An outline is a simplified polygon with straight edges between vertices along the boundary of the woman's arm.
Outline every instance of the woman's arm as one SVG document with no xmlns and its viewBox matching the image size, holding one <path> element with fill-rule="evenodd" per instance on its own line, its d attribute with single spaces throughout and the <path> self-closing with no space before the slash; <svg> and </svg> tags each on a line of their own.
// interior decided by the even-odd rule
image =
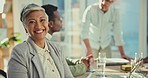
<svg viewBox="0 0 148 78">
<path fill-rule="evenodd" d="M 7 72 L 8 74 L 8 78 L 28 78 L 27 71 L 26 63 L 25 62 L 25 58 L 27 58 L 22 56 L 24 55 L 20 53 L 23 53 L 22 50 L 21 51 L 19 47 L 17 48 L 16 46 L 12 51 L 11 57 L 8 63 L 8 68 Z"/>
</svg>

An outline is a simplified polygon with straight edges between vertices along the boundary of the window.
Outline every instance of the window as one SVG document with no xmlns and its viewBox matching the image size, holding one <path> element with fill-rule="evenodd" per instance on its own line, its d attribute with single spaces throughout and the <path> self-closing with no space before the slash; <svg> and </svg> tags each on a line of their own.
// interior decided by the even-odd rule
<svg viewBox="0 0 148 78">
<path fill-rule="evenodd" d="M 62 45 L 65 56 L 72 57 L 79 57 L 83 55 L 84 55 L 84 47 L 82 47 L 82 43 L 83 43 L 80 37 L 81 25 L 81 21 L 82 15 L 84 11 L 87 6 L 93 3 L 98 2 L 98 0 L 57 0 L 57 4 L 59 8 L 59 10 L 63 17 L 64 27 L 60 32 L 61 40 L 60 44 Z M 139 21 L 140 9 L 139 11 L 140 4 L 140 0 L 116 0 L 117 2 L 117 7 L 121 8 L 120 9 L 121 15 L 121 27 L 122 25 L 123 36 L 125 43 L 124 47 L 126 54 L 130 56 L 130 57 L 134 57 L 134 53 L 139 51 Z M 114 48 L 112 49 L 117 50 L 116 48 L 114 49 Z M 51 4 L 51 1 L 50 2 Z"/>
</svg>

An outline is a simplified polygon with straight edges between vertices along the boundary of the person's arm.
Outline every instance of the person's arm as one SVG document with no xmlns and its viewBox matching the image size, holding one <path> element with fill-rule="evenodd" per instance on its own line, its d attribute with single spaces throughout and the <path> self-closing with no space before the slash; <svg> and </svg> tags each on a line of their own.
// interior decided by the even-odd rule
<svg viewBox="0 0 148 78">
<path fill-rule="evenodd" d="M 92 59 L 92 55 L 90 55 L 88 56 L 83 58 L 77 61 L 80 61 L 77 63 L 74 64 L 76 65 L 69 65 L 71 71 L 73 75 L 74 77 L 75 75 L 75 77 L 83 74 L 87 71 L 89 70 L 90 64 L 90 62 L 89 64 L 91 57 Z"/>
<path fill-rule="evenodd" d="M 74 77 L 79 76 L 85 73 L 86 73 L 87 68 L 86 67 L 84 63 L 78 63 L 80 64 L 73 65 L 69 65 L 70 70 L 72 74 Z"/>
<path fill-rule="evenodd" d="M 86 47 L 86 53 L 87 51 L 86 56 L 93 55 L 92 53 L 92 49 L 89 42 L 89 39 L 85 39 L 83 40 Z"/>
<path fill-rule="evenodd" d="M 27 58 L 23 56 L 26 55 L 21 53 L 23 53 L 20 49 L 22 48 L 18 47 L 17 46 L 17 50 L 15 47 L 12 51 L 11 57 L 8 63 L 8 71 L 7 69 L 8 78 L 28 78 L 28 74 L 26 73 L 28 73 L 25 61 L 26 61 L 25 58 Z"/>
<path fill-rule="evenodd" d="M 73 59 L 66 58 L 66 61 L 68 65 L 75 65 L 75 63 L 71 60 Z"/>
<path fill-rule="evenodd" d="M 118 49 L 122 57 L 122 55 L 125 55 L 123 48 L 123 46 L 118 46 Z"/>
<path fill-rule="evenodd" d="M 91 15 L 91 11 L 90 13 L 91 7 L 92 6 L 88 6 L 84 12 L 82 19 L 82 29 L 81 36 L 86 47 L 86 56 L 90 55 L 91 53 L 92 55 L 92 51 L 91 46 L 89 42 L 89 31 L 90 33 L 89 29 L 91 22 L 90 23 L 91 17 L 90 19 Z"/>
<path fill-rule="evenodd" d="M 124 45 L 122 34 L 120 22 L 120 14 L 118 9 L 114 7 L 112 7 L 112 11 L 113 13 L 112 17 L 114 17 L 112 19 L 114 20 L 113 25 L 113 29 L 114 37 L 113 35 L 114 39 L 115 45 L 118 46 L 118 49 L 120 53 L 122 58 L 129 60 L 131 59 L 127 56 L 126 55 L 124 51 L 123 45 Z"/>
<path fill-rule="evenodd" d="M 129 60 L 132 59 L 127 56 L 126 55 L 124 51 L 123 46 L 118 46 L 118 48 L 122 58 Z"/>
<path fill-rule="evenodd" d="M 77 60 L 75 63 L 72 59 L 66 58 L 66 62 L 67 62 L 71 72 L 74 77 L 79 76 L 85 73 L 86 71 L 86 67 L 84 63 L 79 63 L 80 60 Z"/>
</svg>

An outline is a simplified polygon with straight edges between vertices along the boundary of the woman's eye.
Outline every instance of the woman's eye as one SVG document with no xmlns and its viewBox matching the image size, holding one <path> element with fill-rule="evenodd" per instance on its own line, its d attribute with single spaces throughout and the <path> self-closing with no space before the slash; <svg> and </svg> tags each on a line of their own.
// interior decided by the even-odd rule
<svg viewBox="0 0 148 78">
<path fill-rule="evenodd" d="M 31 21 L 28 23 L 33 24 L 35 23 L 35 21 Z"/>
<path fill-rule="evenodd" d="M 36 23 L 36 21 L 31 20 L 29 21 L 28 22 L 29 27 L 31 25 L 35 25 Z"/>
<path fill-rule="evenodd" d="M 46 19 L 42 19 L 39 21 L 43 22 L 47 20 Z"/>
</svg>

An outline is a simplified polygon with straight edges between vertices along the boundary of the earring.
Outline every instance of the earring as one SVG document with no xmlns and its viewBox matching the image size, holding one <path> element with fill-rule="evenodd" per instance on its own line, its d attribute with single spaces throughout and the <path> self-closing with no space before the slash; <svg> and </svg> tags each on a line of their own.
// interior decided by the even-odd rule
<svg viewBox="0 0 148 78">
<path fill-rule="evenodd" d="M 49 27 L 54 27 L 52 25 Z"/>
</svg>

